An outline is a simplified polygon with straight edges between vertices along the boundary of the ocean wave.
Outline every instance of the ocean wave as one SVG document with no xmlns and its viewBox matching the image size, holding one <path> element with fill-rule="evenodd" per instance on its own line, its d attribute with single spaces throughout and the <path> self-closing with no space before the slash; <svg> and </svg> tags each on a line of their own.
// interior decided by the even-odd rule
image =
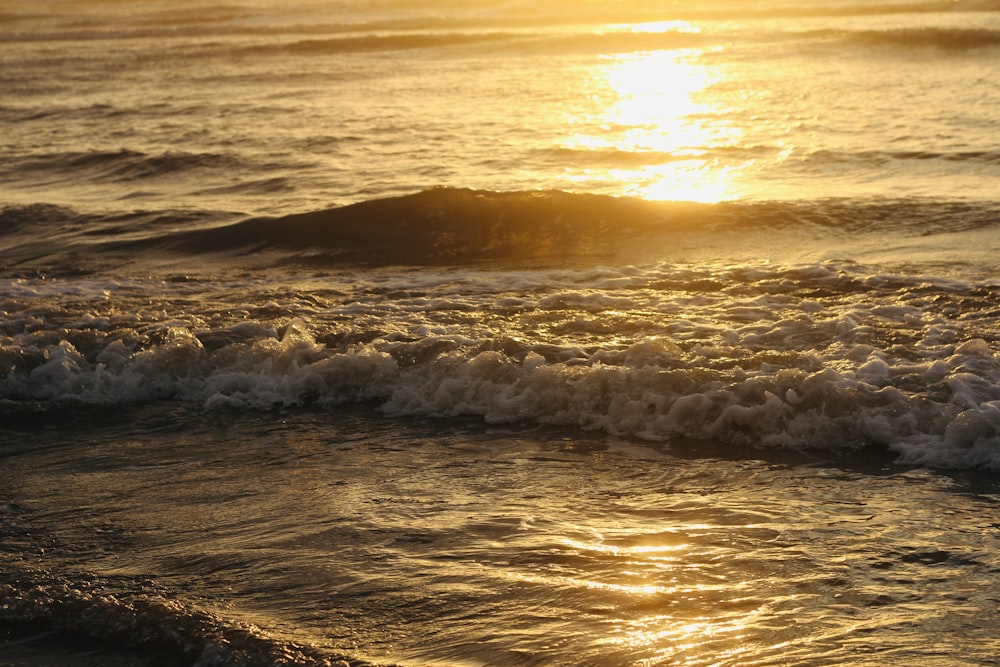
<svg viewBox="0 0 1000 667">
<path fill-rule="evenodd" d="M 0 120 L 7 122 L 21 122 L 41 120 L 62 120 L 70 118 L 75 119 L 107 119 L 119 117 L 124 115 L 128 112 L 108 104 L 96 103 L 84 107 L 68 106 L 48 107 L 43 109 L 31 106 L 24 107 L 8 106 L 0 106 Z"/>
<path fill-rule="evenodd" d="M 917 0 L 909 2 L 852 2 L 828 4 L 784 4 L 769 8 L 749 7 L 745 11 L 731 10 L 728 14 L 743 17 L 807 17 L 840 16 L 847 17 L 904 14 L 963 13 L 1000 12 L 1000 3 L 996 0 Z M 705 12 L 714 13 L 709 7 Z"/>
<path fill-rule="evenodd" d="M 81 283 L 61 287 L 40 279 L 7 284 L 7 315 L 0 338 L 0 395 L 8 421 L 42 410 L 180 401 L 207 409 L 267 410 L 374 402 L 388 415 L 433 418 L 475 417 L 488 423 L 557 425 L 650 440 L 692 438 L 748 446 L 847 452 L 871 446 L 895 452 L 903 463 L 943 467 L 1000 469 L 1000 355 L 996 353 L 997 286 L 894 275 L 869 275 L 816 264 L 791 268 L 669 269 L 651 272 L 629 267 L 544 276 L 543 287 L 516 284 L 527 277 L 501 274 L 476 288 L 469 276 L 445 274 L 438 294 L 403 277 L 412 287 L 346 293 L 343 287 L 276 295 L 271 302 L 227 286 L 157 284 L 157 292 L 177 290 L 180 308 L 204 299 L 206 311 L 180 312 L 90 308 Z M 122 301 L 115 292 L 135 291 L 144 305 L 153 289 L 97 282 L 94 303 Z M 218 304 L 228 291 L 238 295 L 231 306 Z"/>
<path fill-rule="evenodd" d="M 219 171 L 235 169 L 246 166 L 239 158 L 231 154 L 211 153 L 195 153 L 183 151 L 171 151 L 155 154 L 126 149 L 102 151 L 63 152 L 39 155 L 13 160 L 4 167 L 6 171 L 23 179 L 36 179 L 39 173 L 62 173 L 77 176 L 84 175 L 91 180 L 109 182 L 129 182 L 187 173 L 197 170 Z"/>
<path fill-rule="evenodd" d="M 278 217 L 245 217 L 231 212 L 179 210 L 142 210 L 100 215 L 42 203 L 0 208 L 0 228 L 7 232 L 0 255 L 7 268 L 58 270 L 71 252 L 73 264 L 107 266 L 142 257 L 160 259 L 214 255 L 220 260 L 237 256 L 264 266 L 285 262 L 307 266 L 460 265 L 501 261 L 655 261 L 656 253 L 678 243 L 713 242 L 735 246 L 785 231 L 814 243 L 837 243 L 843 234 L 892 234 L 899 238 L 994 229 L 1000 222 L 1000 203 L 975 200 L 888 199 L 823 199 L 808 201 L 733 201 L 714 204 L 659 201 L 559 191 L 496 192 L 437 187 L 409 195 L 365 201 L 335 208 Z M 281 177 L 219 187 L 265 193 L 293 190 L 294 184 Z M 90 252 L 81 255 L 82 243 Z"/>
<path fill-rule="evenodd" d="M 837 29 L 814 31 L 810 35 L 817 39 L 872 48 L 897 49 L 931 49 L 958 52 L 1000 47 L 1000 31 L 989 29 L 961 28 L 924 28 L 904 28 L 884 30 L 841 30 Z"/>
<path fill-rule="evenodd" d="M 561 9 L 518 3 L 484 3 L 467 12 L 450 5 L 416 11 L 409 4 L 393 9 L 393 2 L 359 13 L 355 4 L 338 10 L 335 6 L 286 8 L 279 14 L 256 4 L 193 8 L 185 5 L 125 13 L 93 12 L 88 21 L 73 13 L 56 11 L 46 15 L 29 11 L 0 13 L 0 21 L 12 28 L 0 36 L 0 42 L 33 41 L 39 42 L 172 39 L 189 39 L 192 43 L 184 51 L 188 56 L 218 51 L 270 55 L 284 53 L 314 54 L 449 48 L 462 45 L 542 52 L 576 51 L 612 53 L 679 48 L 722 43 L 735 37 L 717 30 L 729 21 L 821 17 L 864 17 L 881 15 L 983 13 L 1000 11 L 997 0 L 914 1 L 902 2 L 813 4 L 783 3 L 772 7 L 678 3 L 668 8 L 654 2 L 625 7 L 618 3 L 589 3 L 568 13 Z M 843 33 L 847 39 L 893 46 L 924 44 L 954 50 L 996 46 L 996 38 L 989 30 L 950 33 L 944 29 L 933 35 L 907 31 L 897 33 Z M 712 28 L 699 33 L 682 31 L 661 33 L 628 30 L 626 26 L 670 20 L 704 22 Z M 244 43 L 240 47 L 221 43 L 233 38 Z M 622 30 L 594 30 L 601 25 L 626 29 Z M 259 43 L 246 45 L 247 38 Z"/>
<path fill-rule="evenodd" d="M 458 263 L 494 259 L 606 254 L 617 241 L 685 210 L 707 210 L 694 204 L 669 207 L 647 201 L 558 191 L 501 193 L 447 188 L 439 188 L 401 197 L 371 200 L 338 208 L 274 218 L 252 218 L 232 225 L 156 238 L 136 244 L 133 248 L 191 253 L 284 249 L 326 251 L 325 261 L 373 264 L 413 264 Z"/>
<path fill-rule="evenodd" d="M 283 177 L 274 177 L 245 181 L 231 185 L 211 187 L 196 191 L 192 194 L 198 195 L 211 194 L 225 194 L 248 193 L 264 194 L 293 191 L 295 188 L 290 179 Z"/>
<path fill-rule="evenodd" d="M 318 267 L 403 265 L 420 266 L 457 266 L 488 262 L 645 262 L 677 244 L 710 243 L 734 248 L 734 258 L 742 255 L 744 246 L 784 232 L 815 245 L 842 243 L 843 235 L 891 235 L 897 239 L 993 229 L 1000 223 L 1000 202 L 973 200 L 899 199 L 820 199 L 809 201 L 730 201 L 713 204 L 661 201 L 559 191 L 523 191 L 501 192 L 451 188 L 435 188 L 408 195 L 370 200 L 339 207 L 277 217 L 247 217 L 231 212 L 179 210 L 142 210 L 100 215 L 42 203 L 0 208 L 0 228 L 8 232 L 0 249 L 0 260 L 11 270 L 58 272 L 67 265 L 67 252 L 74 266 L 110 267 L 141 258 L 158 260 L 213 256 L 220 261 L 256 262 L 260 267 L 287 264 Z M 294 183 L 282 177 L 218 186 L 227 192 L 287 192 L 295 189 Z M 83 161 L 104 164 L 102 156 L 87 156 Z M 144 159 L 128 154 L 124 162 Z M 109 159 L 116 165 L 120 159 L 115 153 Z M 809 157 L 829 161 L 837 156 Z M 904 159 L 924 159 L 915 153 Z M 987 153 L 972 159 L 990 159 Z"/>
<path fill-rule="evenodd" d="M 825 163 L 848 164 L 858 162 L 883 165 L 895 161 L 937 161 L 967 163 L 978 163 L 992 165 L 1000 165 L 1000 151 L 988 150 L 953 151 L 947 152 L 939 151 L 897 150 L 857 151 L 853 152 L 829 150 L 818 150 L 808 154 L 809 160 Z"/>
<path fill-rule="evenodd" d="M 47 227 L 81 219 L 81 215 L 76 211 L 68 207 L 42 203 L 24 205 L 22 206 L 6 206 L 0 210 L 0 232 L 12 233 L 28 227 L 33 234 L 41 227 Z"/>
<path fill-rule="evenodd" d="M 286 53 L 295 54 L 332 54 L 349 52 L 412 50 L 426 50 L 467 46 L 502 48 L 507 55 L 511 52 L 576 52 L 611 53 L 683 48 L 717 42 L 721 37 L 716 35 L 684 31 L 650 32 L 623 30 L 612 31 L 552 32 L 536 32 L 520 31 L 498 32 L 475 31 L 471 32 L 403 32 L 387 34 L 341 35 L 284 42 L 268 42 L 238 48 L 242 52 L 256 54 Z"/>
<path fill-rule="evenodd" d="M 907 0 L 892 2 L 776 3 L 771 6 L 761 6 L 755 3 L 728 3 L 721 7 L 708 3 L 680 6 L 672 9 L 667 18 L 693 20 L 720 20 L 778 18 L 836 17 L 862 17 L 907 14 L 931 14 L 980 13 L 1000 11 L 1000 2 L 996 0 Z M 657 8 L 662 13 L 659 20 L 663 20 L 663 8 Z"/>
<path fill-rule="evenodd" d="M 411 195 L 373 200 L 331 209 L 274 218 L 253 218 L 219 227 L 150 238 L 130 245 L 129 250 L 169 251 L 177 253 L 211 253 L 256 250 L 319 251 L 314 260 L 332 263 L 353 262 L 368 264 L 457 264 L 484 260 L 571 257 L 612 257 L 619 250 L 645 241 L 668 240 L 673 235 L 693 231 L 735 235 L 770 228 L 848 232 L 897 232 L 915 235 L 973 230 L 1000 224 L 1000 206 L 991 202 L 920 200 L 840 200 L 698 203 L 656 201 L 558 191 L 497 192 L 437 187 Z M 123 249 L 111 243 L 107 249 Z"/>
<path fill-rule="evenodd" d="M 524 39 L 523 35 L 515 33 L 406 33 L 386 35 L 376 34 L 343 36 L 309 39 L 283 43 L 272 42 L 242 47 L 242 51 L 249 53 L 263 54 L 276 53 L 313 54 L 332 54 L 346 52 L 383 51 L 441 48 L 455 46 L 511 42 Z"/>
</svg>

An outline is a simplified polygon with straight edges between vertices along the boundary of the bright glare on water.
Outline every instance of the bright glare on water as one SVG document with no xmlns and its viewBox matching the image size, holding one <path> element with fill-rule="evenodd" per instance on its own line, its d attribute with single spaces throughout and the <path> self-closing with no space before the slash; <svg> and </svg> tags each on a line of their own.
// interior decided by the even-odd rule
<svg viewBox="0 0 1000 667">
<path fill-rule="evenodd" d="M 590 117 L 569 119 L 569 127 L 581 130 L 568 141 L 569 147 L 597 151 L 613 151 L 631 157 L 625 161 L 648 162 L 631 168 L 619 167 L 608 170 L 607 175 L 625 185 L 621 193 L 651 199 L 713 202 L 734 196 L 733 185 L 737 172 L 746 165 L 720 166 L 712 155 L 716 149 L 739 145 L 742 133 L 728 121 L 721 119 L 724 111 L 716 106 L 709 89 L 721 76 L 699 62 L 700 51 L 684 49 L 606 57 L 591 73 L 600 83 L 592 96 L 594 105 Z"/>
</svg>

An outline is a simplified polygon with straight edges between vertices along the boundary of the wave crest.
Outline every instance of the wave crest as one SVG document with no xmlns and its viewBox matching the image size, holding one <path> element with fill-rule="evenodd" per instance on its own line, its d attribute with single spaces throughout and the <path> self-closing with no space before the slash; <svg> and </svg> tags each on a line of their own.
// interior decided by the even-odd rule
<svg viewBox="0 0 1000 667">
<path fill-rule="evenodd" d="M 295 260 L 322 263 L 401 264 L 458 264 L 490 260 L 574 258 L 599 260 L 642 248 L 646 244 L 661 244 L 686 233 L 711 233 L 715 238 L 737 240 L 743 235 L 766 229 L 792 228 L 804 232 L 884 232 L 888 230 L 912 235 L 970 230 L 1000 223 L 998 207 L 990 202 L 899 200 L 839 200 L 701 203 L 652 201 L 630 198 L 556 191 L 500 192 L 448 188 L 438 188 L 404 196 L 372 200 L 336 208 L 274 218 L 252 218 L 221 227 L 158 236 L 126 244 L 108 244 L 108 249 L 167 251 L 186 254 L 238 252 L 243 254 L 270 251 L 289 253 Z"/>
<path fill-rule="evenodd" d="M 533 342 L 499 333 L 487 336 L 429 331 L 419 334 L 316 330 L 300 318 L 276 327 L 254 321 L 202 332 L 168 322 L 131 338 L 105 322 L 82 323 L 80 328 L 27 335 L 0 349 L 0 392 L 10 419 L 16 419 L 22 406 L 113 406 L 175 399 L 213 409 L 251 410 L 375 402 L 390 416 L 475 417 L 490 423 L 529 423 L 566 426 L 652 440 L 688 437 L 742 445 L 846 451 L 874 445 L 897 452 L 902 462 L 945 467 L 1000 467 L 1000 361 L 985 339 L 943 344 L 933 330 L 904 350 L 875 347 L 876 332 L 847 315 L 816 320 L 801 315 L 766 324 L 768 308 L 733 305 L 723 316 L 734 328 L 716 345 L 642 333 L 643 321 L 628 345 L 555 344 L 544 338 Z M 595 326 L 598 340 L 607 338 L 601 326 L 618 330 L 609 311 L 624 305 L 595 294 L 564 292 L 538 303 L 537 310 L 599 311 L 603 321 L 571 318 L 565 327 Z M 819 300 L 835 276 L 801 276 Z M 444 304 L 417 302 L 413 307 L 444 308 Z M 909 310 L 892 316 L 913 317 Z"/>
<path fill-rule="evenodd" d="M 880 199 L 820 199 L 808 201 L 733 201 L 714 204 L 659 201 L 559 191 L 499 192 L 449 188 L 437 188 L 416 193 L 284 216 L 247 218 L 232 212 L 156 210 L 99 215 L 43 204 L 0 209 L 0 228 L 7 231 L 0 257 L 9 274 L 24 275 L 37 271 L 61 275 L 69 265 L 80 271 L 100 270 L 137 261 L 188 261 L 195 256 L 212 256 L 220 262 L 260 267 L 301 266 L 461 265 L 488 262 L 648 263 L 711 246 L 740 258 L 767 239 L 789 234 L 808 244 L 840 243 L 844 233 L 914 237 L 992 229 L 1000 224 L 1000 203 L 976 200 Z M 295 188 L 287 179 L 266 179 L 226 187 L 243 191 L 280 192 Z M 879 154 L 870 159 L 949 159 L 918 154 L 895 157 Z M 808 160 L 836 160 L 836 155 L 809 155 Z M 967 159 L 992 160 L 991 154 L 975 154 Z"/>
<path fill-rule="evenodd" d="M 272 218 L 254 218 L 221 228 L 180 234 L 170 239 L 162 239 L 152 242 L 185 252 L 215 252 L 231 250 L 310 249 L 326 251 L 321 259 L 375 264 L 398 263 L 407 264 L 452 263 L 505 258 L 532 258 L 581 255 L 598 256 L 612 252 L 620 241 L 670 218 L 672 212 L 706 210 L 695 204 L 667 207 L 658 203 L 596 195 L 574 194 L 559 191 L 498 193 L 460 189 L 440 188 L 400 197 L 374 200 L 327 210 Z"/>
</svg>

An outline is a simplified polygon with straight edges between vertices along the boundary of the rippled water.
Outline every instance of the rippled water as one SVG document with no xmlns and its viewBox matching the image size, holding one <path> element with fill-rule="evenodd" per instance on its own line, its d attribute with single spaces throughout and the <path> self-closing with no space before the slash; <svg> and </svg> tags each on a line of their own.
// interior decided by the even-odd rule
<svg viewBox="0 0 1000 667">
<path fill-rule="evenodd" d="M 68 571 L 102 572 L 73 582 L 74 595 L 105 595 L 89 613 L 114 624 L 114 598 L 170 600 L 255 624 L 292 646 L 305 646 L 408 664 L 632 665 L 637 664 L 884 664 L 887 659 L 933 664 L 990 664 L 999 646 L 989 620 L 997 607 L 996 480 L 893 467 L 878 455 L 845 460 L 713 450 L 689 443 L 659 448 L 558 430 L 498 429 L 385 421 L 354 413 L 198 417 L 160 409 L 133 414 L 131 427 L 112 419 L 80 431 L 78 423 L 39 434 L 31 460 L 8 457 L 8 482 L 20 498 L 3 516 L 45 529 L 40 535 L 18 538 L 29 570 L 59 560 Z M 36 574 L 47 593 L 58 595 L 60 583 Z M 175 607 L 158 620 L 179 625 Z"/>
<path fill-rule="evenodd" d="M 178 667 L 182 665 L 788 665 L 995 665 L 1000 533 L 1000 317 L 997 119 L 1000 9 L 996 2 L 824 3 L 571 3 L 300 2 L 293 8 L 252 0 L 221 4 L 42 0 L 0 9 L 0 666 Z"/>
<path fill-rule="evenodd" d="M 0 44 L 7 97 L 0 109 L 5 129 L 4 200 L 20 203 L 48 202 L 104 211 L 116 199 L 120 208 L 194 208 L 263 214 L 295 212 L 442 185 L 500 190 L 555 188 L 686 200 L 814 198 L 820 196 L 994 197 L 998 155 L 992 138 L 999 106 L 996 61 L 1000 22 L 994 3 L 960 4 L 943 12 L 915 2 L 912 12 L 835 11 L 813 2 L 785 16 L 731 4 L 728 11 L 646 7 L 618 8 L 590 18 L 576 4 L 543 9 L 488 3 L 457 10 L 373 7 L 366 11 L 315 2 L 278 10 L 259 3 L 204 10 L 142 2 L 129 9 L 48 1 L 40 13 L 11 10 L 7 37 Z"/>
</svg>

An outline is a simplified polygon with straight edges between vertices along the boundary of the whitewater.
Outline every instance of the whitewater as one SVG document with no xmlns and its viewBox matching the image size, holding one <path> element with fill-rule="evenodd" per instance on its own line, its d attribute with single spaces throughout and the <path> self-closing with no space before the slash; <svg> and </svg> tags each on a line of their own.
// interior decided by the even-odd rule
<svg viewBox="0 0 1000 667">
<path fill-rule="evenodd" d="M 1000 279 L 1000 149 L 1000 5 L 994 2 L 657 3 L 381 3 L 303 2 L 290 9 L 260 0 L 225 4 L 47 0 L 0 9 L 0 665 L 434 665 L 957 665 L 996 665 L 1000 575 Z"/>
</svg>

